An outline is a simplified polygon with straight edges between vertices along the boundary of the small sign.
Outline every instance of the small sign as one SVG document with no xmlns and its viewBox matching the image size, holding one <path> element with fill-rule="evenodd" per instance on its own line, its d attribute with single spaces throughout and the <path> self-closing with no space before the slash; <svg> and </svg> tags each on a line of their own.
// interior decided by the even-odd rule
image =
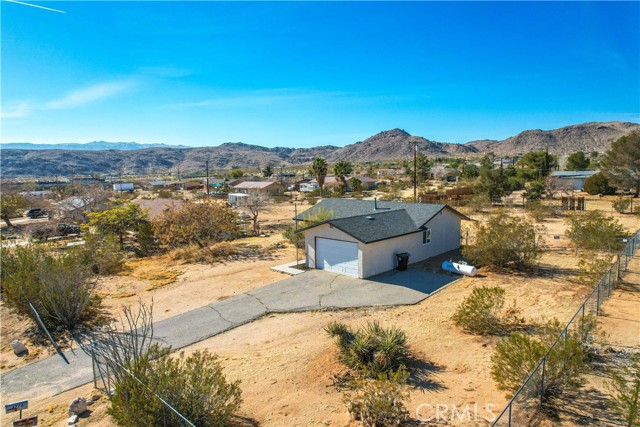
<svg viewBox="0 0 640 427">
<path fill-rule="evenodd" d="M 554 240 L 559 240 L 560 238 L 560 236 L 558 235 L 554 235 Z"/>
<path fill-rule="evenodd" d="M 20 401 L 7 404 L 5 404 L 5 413 L 7 414 L 24 410 L 28 409 L 28 400 L 23 400 L 25 401 Z"/>
<path fill-rule="evenodd" d="M 624 238 L 622 240 L 623 243 L 627 243 L 628 241 L 628 239 Z"/>
<path fill-rule="evenodd" d="M 13 421 L 13 427 L 34 427 L 38 425 L 38 416 L 31 416 L 33 417 L 25 418 Z"/>
</svg>

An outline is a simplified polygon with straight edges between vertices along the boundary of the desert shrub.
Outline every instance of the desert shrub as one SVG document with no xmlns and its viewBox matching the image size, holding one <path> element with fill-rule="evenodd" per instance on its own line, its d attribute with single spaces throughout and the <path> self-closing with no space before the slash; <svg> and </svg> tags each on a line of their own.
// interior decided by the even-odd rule
<svg viewBox="0 0 640 427">
<path fill-rule="evenodd" d="M 71 251 L 76 253 L 94 274 L 105 275 L 112 275 L 121 271 L 124 265 L 124 255 L 122 251 L 118 237 L 113 235 L 107 235 L 105 236 L 89 232 L 84 234 L 85 245 L 76 248 Z"/>
<path fill-rule="evenodd" d="M 169 255 L 172 260 L 178 261 L 182 261 L 186 263 L 203 263 L 203 264 L 216 262 L 229 259 L 230 258 L 242 254 L 247 254 L 246 248 L 226 242 L 221 242 L 204 248 L 194 244 L 181 247 L 172 251 Z"/>
<path fill-rule="evenodd" d="M 544 365 L 544 389 L 543 398 L 548 399 L 554 397 L 562 391 L 577 387 L 582 383 L 582 375 L 587 369 L 585 350 L 583 344 L 576 334 L 569 333 L 566 337 L 558 339 L 562 327 L 558 321 L 554 320 L 547 323 L 542 329 L 540 336 L 535 337 L 520 333 L 513 333 L 507 338 L 499 342 L 494 353 L 491 358 L 491 374 L 499 390 L 514 393 L 538 364 L 544 355 L 548 354 Z M 537 375 L 532 380 L 539 393 L 542 391 L 541 375 Z M 550 346 L 555 342 L 554 348 Z"/>
<path fill-rule="evenodd" d="M 621 196 L 612 202 L 612 206 L 615 211 L 621 214 L 631 210 L 630 209 L 632 201 L 630 198 L 626 198 L 622 196 Z"/>
<path fill-rule="evenodd" d="M 292 245 L 296 246 L 296 242 L 298 248 L 304 248 L 305 244 L 305 240 L 303 235 L 301 235 L 295 231 L 295 226 L 289 226 L 282 234 L 284 239 L 288 241 Z"/>
<path fill-rule="evenodd" d="M 473 244 L 465 246 L 462 252 L 464 256 L 478 265 L 499 268 L 512 268 L 519 269 L 532 267 L 540 256 L 544 247 L 544 241 L 535 234 L 544 231 L 543 227 L 531 225 L 525 218 L 511 217 L 503 213 L 491 217 L 486 224 L 480 223 L 475 224 L 475 236 Z"/>
<path fill-rule="evenodd" d="M 566 219 L 569 226 L 565 233 L 569 238 L 576 249 L 576 251 L 580 250 L 613 252 L 622 248 L 623 244 L 620 237 L 626 234 L 625 228 L 615 219 L 606 215 L 600 211 L 595 210 L 586 212 L 582 214 L 575 214 L 571 215 Z"/>
<path fill-rule="evenodd" d="M 534 221 L 538 223 L 543 222 L 547 218 L 551 217 L 555 215 L 555 211 L 553 207 L 542 204 L 540 201 L 536 200 L 527 203 L 526 206 L 527 212 Z"/>
<path fill-rule="evenodd" d="M 485 194 L 477 194 L 472 197 L 469 201 L 469 206 L 473 212 L 481 212 L 485 210 L 490 208 L 492 205 L 491 199 Z"/>
<path fill-rule="evenodd" d="M 111 406 L 107 411 L 115 420 L 118 425 L 134 427 L 141 425 L 183 425 L 183 421 L 175 414 L 167 409 L 153 393 L 167 401 L 179 412 L 197 426 L 226 427 L 241 404 L 241 392 L 238 381 L 232 382 L 227 381 L 217 357 L 207 352 L 198 351 L 187 357 L 182 352 L 178 358 L 171 358 L 168 349 L 162 349 L 156 345 L 151 347 L 147 353 L 133 362 L 127 362 L 127 368 L 132 374 L 116 384 L 115 392 L 111 399 Z"/>
<path fill-rule="evenodd" d="M 609 406 L 621 417 L 624 422 L 625 427 L 640 427 L 640 355 L 635 354 L 631 361 L 630 366 L 622 366 L 616 369 L 610 370 L 610 380 L 604 384 L 609 391 Z"/>
<path fill-rule="evenodd" d="M 579 270 L 578 271 L 578 278 L 581 284 L 593 286 L 600 280 L 611 266 L 612 258 L 610 255 L 600 255 L 596 252 L 592 251 L 587 251 L 581 258 L 578 263 Z"/>
<path fill-rule="evenodd" d="M 356 380 L 353 390 L 346 393 L 343 399 L 352 418 L 362 422 L 363 427 L 396 427 L 401 425 L 409 419 L 409 413 L 404 403 L 410 397 L 404 388 L 409 375 L 405 368 L 400 368 L 399 371 L 381 374 L 375 379 L 360 379 Z"/>
<path fill-rule="evenodd" d="M 540 180 L 537 180 L 530 183 L 524 195 L 528 200 L 540 200 L 545 192 L 545 186 L 544 182 Z"/>
<path fill-rule="evenodd" d="M 452 318 L 455 324 L 467 332 L 474 334 L 494 334 L 501 333 L 511 328 L 517 319 L 516 315 L 518 311 L 515 307 L 515 304 L 505 312 L 503 310 L 505 299 L 505 289 L 498 287 L 487 287 L 483 286 L 478 288 L 474 288 L 472 292 L 458 307 Z"/>
<path fill-rule="evenodd" d="M 330 336 L 335 338 L 340 360 L 345 365 L 364 376 L 370 378 L 375 378 L 380 374 L 400 368 L 407 360 L 409 353 L 406 341 L 406 334 L 398 328 L 384 328 L 377 322 L 370 322 L 365 326 L 353 332 L 345 323 L 332 322 L 325 329 Z"/>
<path fill-rule="evenodd" d="M 60 255 L 47 252 L 46 249 L 30 246 L 24 246 L 2 251 L 2 294 L 7 304 L 19 314 L 33 318 L 34 316 L 28 304 L 29 301 L 38 312 L 45 323 L 51 326 L 60 326 L 71 328 L 84 321 L 89 319 L 90 315 L 100 305 L 100 301 L 93 293 L 95 282 L 91 280 L 89 268 L 75 252 Z"/>
</svg>

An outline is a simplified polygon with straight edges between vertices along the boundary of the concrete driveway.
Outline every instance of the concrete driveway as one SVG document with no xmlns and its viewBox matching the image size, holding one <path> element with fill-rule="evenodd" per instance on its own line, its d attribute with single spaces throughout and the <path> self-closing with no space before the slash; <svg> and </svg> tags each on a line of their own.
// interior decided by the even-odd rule
<svg viewBox="0 0 640 427">
<path fill-rule="evenodd" d="M 413 268 L 403 272 L 392 271 L 364 280 L 318 270 L 313 270 L 287 278 L 254 291 L 208 305 L 155 323 L 154 333 L 157 340 L 178 349 L 198 342 L 255 320 L 267 314 L 364 307 L 410 305 L 420 302 L 437 289 L 457 279 L 453 276 L 440 275 Z M 12 371 L 0 377 L 4 397 L 26 395 L 27 391 L 29 396 L 60 393 L 92 381 L 91 359 L 80 348 L 64 353 L 70 363 L 66 364 L 58 355 Z"/>
</svg>

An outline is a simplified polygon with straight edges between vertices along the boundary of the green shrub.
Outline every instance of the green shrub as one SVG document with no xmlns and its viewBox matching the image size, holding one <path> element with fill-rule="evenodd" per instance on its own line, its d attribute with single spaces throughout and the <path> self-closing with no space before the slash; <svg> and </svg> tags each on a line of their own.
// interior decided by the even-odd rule
<svg viewBox="0 0 640 427">
<path fill-rule="evenodd" d="M 578 250 L 614 252 L 623 248 L 623 244 L 620 238 L 626 234 L 625 228 L 615 219 L 596 210 L 578 214 L 571 215 L 566 219 L 569 226 L 565 232 L 578 252 Z"/>
<path fill-rule="evenodd" d="M 229 425 L 234 413 L 239 409 L 241 402 L 241 392 L 238 381 L 232 382 L 227 381 L 217 357 L 207 352 L 198 351 L 187 357 L 182 352 L 178 358 L 171 358 L 168 349 L 162 349 L 156 345 L 135 362 L 128 363 L 127 369 L 144 385 L 131 376 L 126 376 L 124 380 L 116 384 L 115 392 L 111 399 L 111 406 L 107 411 L 120 426 L 135 427 L 142 425 L 156 426 L 169 425 L 181 426 L 185 423 L 175 414 L 166 408 L 154 394 L 161 397 L 196 426 L 221 427 Z"/>
<path fill-rule="evenodd" d="M 296 233 L 295 226 L 289 226 L 282 234 L 284 239 L 286 240 L 295 247 L 297 242 L 297 248 L 304 248 L 305 242 L 304 236 L 299 233 Z"/>
<path fill-rule="evenodd" d="M 541 254 L 544 247 L 544 240 L 536 234 L 545 231 L 543 227 L 531 225 L 525 218 L 513 217 L 501 213 L 491 217 L 486 224 L 480 223 L 475 224 L 476 231 L 473 245 L 465 245 L 462 251 L 463 256 L 471 260 L 478 265 L 499 268 L 512 268 L 517 269 L 530 268 L 534 265 Z"/>
<path fill-rule="evenodd" d="M 112 275 L 121 271 L 124 265 L 124 255 L 122 251 L 118 237 L 111 235 L 101 235 L 88 232 L 84 234 L 85 245 L 74 249 L 70 252 L 76 252 L 78 255 L 94 274 L 105 275 Z"/>
<path fill-rule="evenodd" d="M 610 393 L 609 398 L 609 406 L 623 419 L 625 427 L 640 427 L 640 355 L 635 355 L 631 361 L 630 366 L 623 366 L 619 368 L 610 370 L 610 381 L 606 382 L 605 384 Z"/>
<path fill-rule="evenodd" d="M 360 379 L 356 380 L 353 391 L 345 393 L 344 400 L 352 419 L 361 421 L 363 427 L 396 427 L 401 425 L 409 419 L 409 413 L 404 403 L 409 397 L 409 393 L 405 391 L 405 384 L 409 376 L 408 372 L 402 367 L 398 371 L 379 375 L 376 379 Z"/>
<path fill-rule="evenodd" d="M 82 257 L 76 252 L 57 254 L 38 246 L 30 245 L 2 250 L 2 294 L 9 307 L 13 308 L 18 314 L 35 318 L 28 304 L 30 301 L 45 323 L 50 326 L 62 326 L 70 329 L 84 321 L 90 320 L 91 316 L 100 305 L 100 300 L 92 294 L 96 283 L 90 277 L 90 272 Z"/>
<path fill-rule="evenodd" d="M 579 282 L 585 285 L 593 286 L 602 278 L 612 265 L 612 257 L 606 255 L 602 256 L 594 251 L 587 251 L 581 258 L 578 263 L 579 270 L 578 273 Z"/>
<path fill-rule="evenodd" d="M 544 386 L 542 382 L 542 368 L 532 379 L 531 386 L 536 387 L 539 393 L 544 389 L 543 397 L 546 401 L 564 391 L 577 388 L 582 384 L 582 376 L 587 370 L 585 347 L 578 333 L 569 333 L 558 340 L 562 327 L 557 320 L 552 320 L 543 327 L 540 336 L 536 338 L 522 333 L 513 333 L 507 338 L 499 342 L 494 353 L 491 358 L 491 375 L 496 382 L 498 389 L 512 393 L 518 390 L 524 381 L 538 364 L 544 355 L 548 353 L 544 366 Z M 549 350 L 555 341 L 553 348 Z"/>
<path fill-rule="evenodd" d="M 407 360 L 409 353 L 406 341 L 406 334 L 398 328 L 384 328 L 377 322 L 368 322 L 366 326 L 354 331 L 344 324 L 337 322 L 332 322 L 325 329 L 328 334 L 336 339 L 336 343 L 339 353 L 339 358 L 342 363 L 366 377 L 375 378 L 380 374 L 400 368 Z"/>
<path fill-rule="evenodd" d="M 501 333 L 513 327 L 513 323 L 518 320 L 516 316 L 517 312 L 515 305 L 509 308 L 505 313 L 503 309 L 505 301 L 505 289 L 498 287 L 487 287 L 483 286 L 478 288 L 473 289 L 472 293 L 462 301 L 452 318 L 455 324 L 467 332 L 474 334 L 496 334 Z"/>
<path fill-rule="evenodd" d="M 622 214 L 628 211 L 630 211 L 630 206 L 631 208 L 632 201 L 630 198 L 626 198 L 622 196 L 621 196 L 612 202 L 612 206 L 615 211 Z"/>
</svg>

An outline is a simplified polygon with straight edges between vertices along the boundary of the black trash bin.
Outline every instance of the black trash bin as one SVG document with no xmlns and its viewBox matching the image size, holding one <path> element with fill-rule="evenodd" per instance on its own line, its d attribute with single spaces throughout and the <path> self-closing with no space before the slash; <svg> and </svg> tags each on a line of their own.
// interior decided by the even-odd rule
<svg viewBox="0 0 640 427">
<path fill-rule="evenodd" d="M 410 255 L 408 252 L 403 252 L 405 253 L 400 253 L 396 254 L 397 259 L 397 263 L 398 265 L 396 269 L 399 271 L 403 271 L 407 270 L 408 262 Z"/>
</svg>

